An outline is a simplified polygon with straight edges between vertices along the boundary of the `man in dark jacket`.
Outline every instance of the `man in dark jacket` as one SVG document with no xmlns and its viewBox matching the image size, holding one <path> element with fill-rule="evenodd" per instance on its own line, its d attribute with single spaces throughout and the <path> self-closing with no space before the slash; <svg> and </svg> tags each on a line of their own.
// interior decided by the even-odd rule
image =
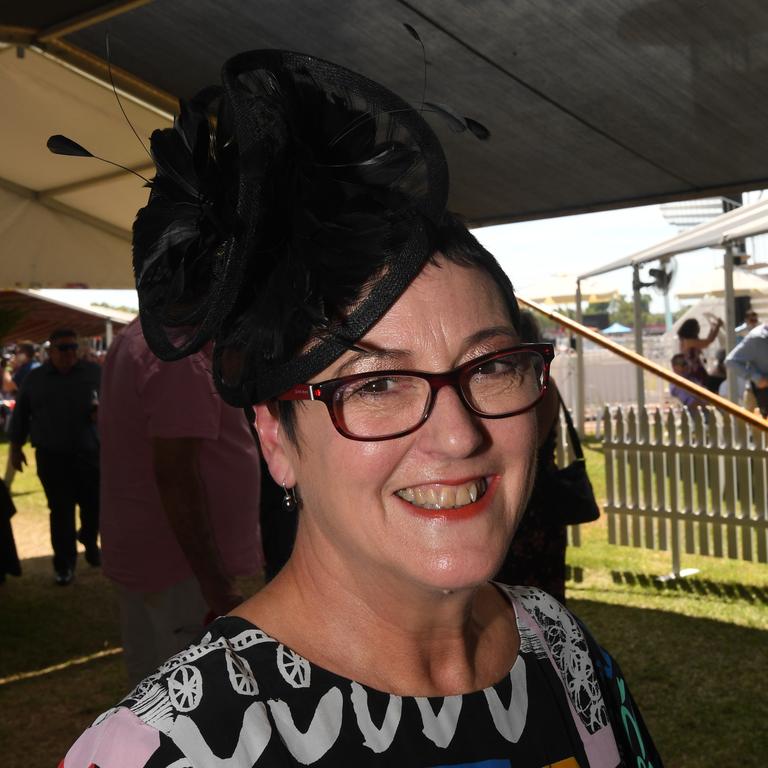
<svg viewBox="0 0 768 768">
<path fill-rule="evenodd" d="M 60 328 L 50 335 L 49 361 L 28 373 L 18 394 L 10 429 L 11 463 L 20 472 L 27 461 L 22 448 L 28 437 L 36 450 L 37 471 L 46 495 L 50 512 L 51 541 L 54 553 L 53 563 L 56 583 L 64 586 L 72 582 L 77 557 L 76 542 L 78 538 L 85 546 L 87 562 L 95 566 L 101 564 L 98 544 L 99 486 L 98 441 L 95 421 L 101 370 L 98 365 L 79 359 L 77 337 L 74 331 Z M 81 530 L 76 532 L 75 505 L 80 507 Z"/>
</svg>

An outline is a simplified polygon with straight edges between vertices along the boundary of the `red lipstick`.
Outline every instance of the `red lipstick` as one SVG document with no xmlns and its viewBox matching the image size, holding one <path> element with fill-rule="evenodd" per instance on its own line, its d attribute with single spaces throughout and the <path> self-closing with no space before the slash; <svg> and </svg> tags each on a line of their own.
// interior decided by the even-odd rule
<svg viewBox="0 0 768 768">
<path fill-rule="evenodd" d="M 396 498 L 405 505 L 410 513 L 420 517 L 424 517 L 432 520 L 441 519 L 448 521 L 457 521 L 471 518 L 483 513 L 490 504 L 497 489 L 500 479 L 498 475 L 494 475 L 488 482 L 485 493 L 474 502 L 461 507 L 448 509 L 429 509 L 417 506 L 398 496 Z M 441 483 L 445 485 L 461 484 L 462 483 Z"/>
</svg>

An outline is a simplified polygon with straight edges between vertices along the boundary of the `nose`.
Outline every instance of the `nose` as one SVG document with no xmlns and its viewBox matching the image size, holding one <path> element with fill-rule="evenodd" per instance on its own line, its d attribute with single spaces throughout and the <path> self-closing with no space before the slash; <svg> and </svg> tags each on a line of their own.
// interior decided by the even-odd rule
<svg viewBox="0 0 768 768">
<path fill-rule="evenodd" d="M 453 386 L 447 385 L 440 388 L 436 395 L 428 420 L 418 432 L 423 449 L 431 453 L 439 453 L 452 458 L 462 458 L 472 455 L 482 446 L 486 439 L 486 433 L 482 425 L 482 420 L 467 409 Z"/>
</svg>

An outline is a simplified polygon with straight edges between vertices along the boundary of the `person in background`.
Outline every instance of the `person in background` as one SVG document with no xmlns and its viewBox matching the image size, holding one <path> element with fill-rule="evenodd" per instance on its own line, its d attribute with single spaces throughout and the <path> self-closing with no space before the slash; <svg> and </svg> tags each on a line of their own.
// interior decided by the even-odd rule
<svg viewBox="0 0 768 768">
<path fill-rule="evenodd" d="M 536 477 L 532 493 L 502 565 L 495 577 L 500 583 L 533 586 L 543 589 L 564 604 L 565 594 L 567 527 L 556 519 L 557 511 L 545 507 L 542 485 L 551 471 L 556 470 L 555 453 L 560 402 L 555 381 L 550 377 L 544 397 L 537 404 L 535 410 L 537 426 L 537 455 Z M 541 335 L 536 319 L 530 311 L 520 311 L 520 336 L 523 343 L 541 343 Z"/>
<path fill-rule="evenodd" d="M 35 344 L 30 341 L 21 341 L 16 344 L 15 351 L 12 362 L 8 370 L 4 370 L 4 376 L 3 391 L 8 393 L 14 399 L 28 373 L 41 365 L 37 357 Z M 15 470 L 11 461 L 11 454 L 9 453 L 4 479 L 6 487 L 10 490 L 15 474 Z M 4 405 L 3 408 L 8 408 L 5 418 L 6 431 L 10 425 L 11 409 Z"/>
<path fill-rule="evenodd" d="M 726 366 L 735 370 L 738 376 L 745 378 L 762 416 L 768 418 L 768 323 L 763 323 L 753 328 L 739 344 L 730 352 L 725 361 Z"/>
<path fill-rule="evenodd" d="M 757 312 L 753 309 L 750 309 L 745 312 L 744 318 L 744 322 L 735 328 L 736 340 L 737 343 L 741 342 L 749 332 L 759 325 L 759 317 Z"/>
<path fill-rule="evenodd" d="M 687 370 L 686 377 L 712 391 L 717 393 L 720 381 L 708 373 L 705 366 L 702 351 L 711 345 L 715 340 L 723 322 L 719 317 L 711 321 L 709 334 L 703 339 L 699 337 L 701 327 L 697 319 L 689 318 L 682 323 L 677 332 L 679 340 L 679 353 L 684 356 Z"/>
<path fill-rule="evenodd" d="M 50 512 L 50 525 L 55 582 L 65 587 L 73 581 L 77 556 L 77 539 L 85 546 L 85 559 L 92 566 L 100 566 L 100 551 L 98 545 L 99 517 L 99 487 L 98 440 L 95 424 L 95 414 L 101 377 L 100 366 L 79 359 L 77 334 L 72 329 L 57 329 L 50 335 L 49 360 L 28 373 L 24 379 L 17 397 L 9 433 L 11 464 L 16 471 L 22 471 L 26 461 L 23 446 L 29 437 L 36 450 L 37 472 L 46 495 Z M 75 506 L 80 508 L 80 530 L 76 531 Z"/>
<path fill-rule="evenodd" d="M 704 401 L 688 390 L 675 384 L 670 384 L 669 390 L 671 395 L 679 400 L 682 405 L 690 409 L 701 407 L 707 405 Z M 671 365 L 673 372 L 682 377 L 690 379 L 688 365 L 685 355 L 681 353 L 676 353 L 671 359 Z"/>
<path fill-rule="evenodd" d="M 30 341 L 22 341 L 17 343 L 15 356 L 13 366 L 12 380 L 17 390 L 20 390 L 23 383 L 29 373 L 41 365 L 36 355 L 36 348 L 34 343 Z"/>
<path fill-rule="evenodd" d="M 148 348 L 137 318 L 114 339 L 104 362 L 99 421 L 102 475 L 101 496 L 104 573 L 114 582 L 119 598 L 124 660 L 133 684 L 186 645 L 202 630 L 207 615 L 224 615 L 242 601 L 233 577 L 258 575 L 263 564 L 258 526 L 260 473 L 258 448 L 242 411 L 224 404 L 216 391 L 210 374 L 211 360 L 204 350 L 177 362 L 161 362 Z"/>
</svg>

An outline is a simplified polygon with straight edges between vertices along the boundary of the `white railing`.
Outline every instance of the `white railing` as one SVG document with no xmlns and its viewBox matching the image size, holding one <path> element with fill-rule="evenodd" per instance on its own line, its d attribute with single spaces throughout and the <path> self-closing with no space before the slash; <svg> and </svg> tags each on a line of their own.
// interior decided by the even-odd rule
<svg viewBox="0 0 768 768">
<path fill-rule="evenodd" d="M 587 419 L 600 419 L 606 403 L 613 405 L 628 406 L 637 402 L 637 379 L 634 367 L 608 350 L 596 349 L 589 349 L 584 352 L 585 368 L 585 408 Z M 551 373 L 565 402 L 573 414 L 576 406 L 576 390 L 577 360 L 574 353 L 566 352 L 558 352 L 552 364 Z M 645 392 L 646 402 L 651 405 L 660 405 L 669 400 L 667 383 L 648 372 L 645 376 Z M 659 359 L 659 363 L 668 364 L 668 358 Z"/>
<path fill-rule="evenodd" d="M 714 408 L 692 411 L 675 409 L 664 412 L 656 408 L 636 412 L 635 408 L 606 408 L 603 415 L 606 486 L 605 510 L 610 543 L 672 552 L 672 574 L 681 575 L 681 552 L 768 563 L 768 433 Z"/>
</svg>

